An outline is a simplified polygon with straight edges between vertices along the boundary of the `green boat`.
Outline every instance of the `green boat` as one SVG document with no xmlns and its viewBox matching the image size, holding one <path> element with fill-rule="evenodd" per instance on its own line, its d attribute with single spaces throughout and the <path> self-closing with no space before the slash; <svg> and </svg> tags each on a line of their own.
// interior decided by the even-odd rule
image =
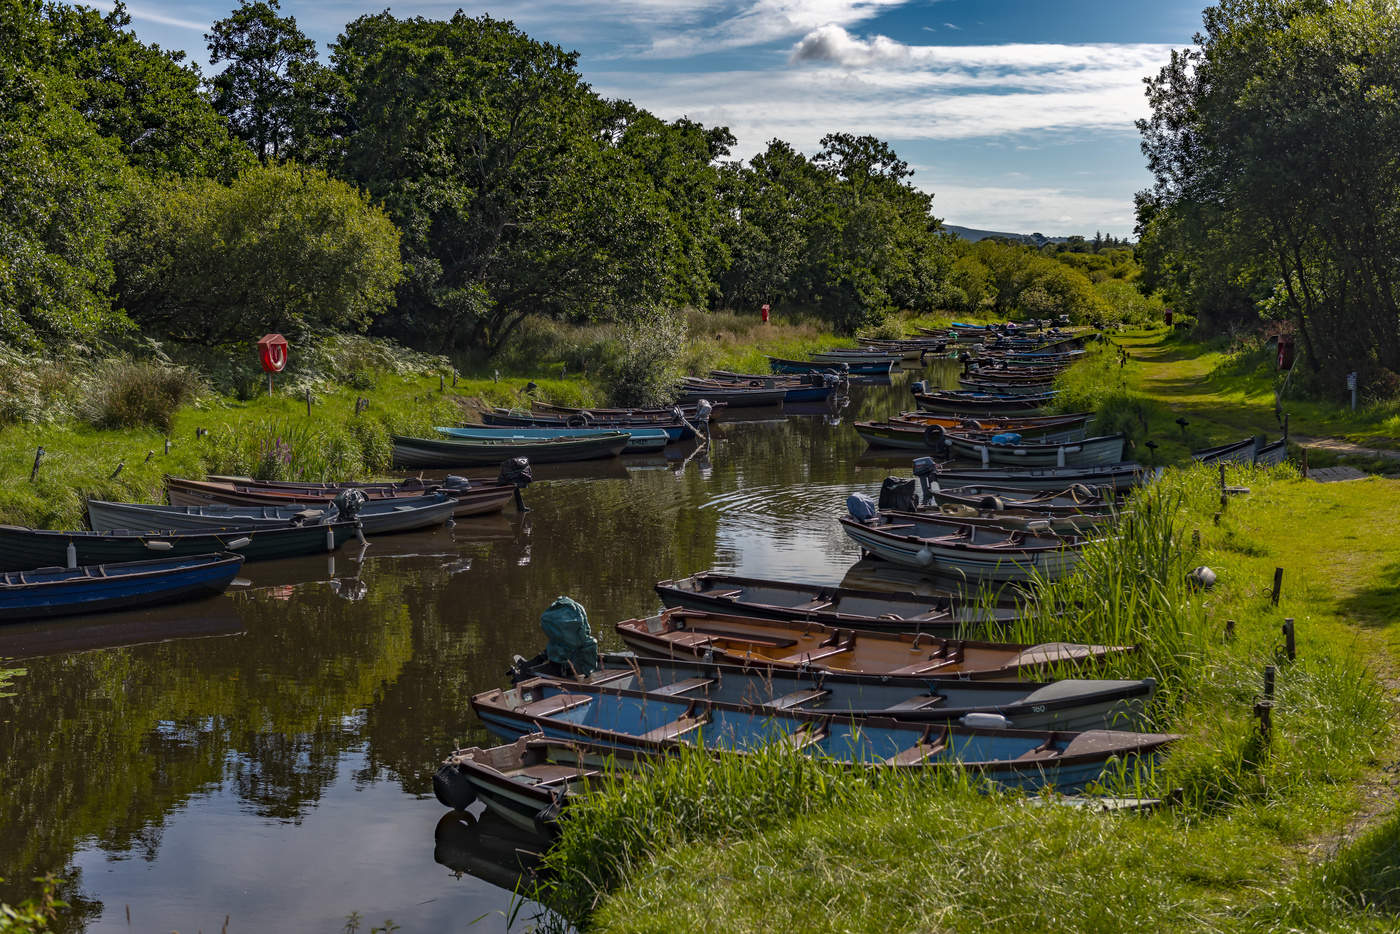
<svg viewBox="0 0 1400 934">
<path fill-rule="evenodd" d="M 251 561 L 303 556 L 336 550 L 346 540 L 359 534 L 359 522 L 346 522 L 267 529 L 227 529 L 193 532 L 172 530 L 143 532 L 129 531 L 101 532 L 40 530 L 0 524 L 0 571 L 16 571 L 138 561 L 156 558 L 175 558 L 221 552 L 231 552 Z"/>
<path fill-rule="evenodd" d="M 479 466 L 494 466 L 512 458 L 526 457 L 533 463 L 557 463 L 614 457 L 620 455 L 630 440 L 630 435 L 623 431 L 593 437 L 544 439 L 478 440 L 456 439 L 452 440 L 413 438 L 393 435 L 393 461 L 396 466 L 406 468 L 421 468 Z"/>
</svg>

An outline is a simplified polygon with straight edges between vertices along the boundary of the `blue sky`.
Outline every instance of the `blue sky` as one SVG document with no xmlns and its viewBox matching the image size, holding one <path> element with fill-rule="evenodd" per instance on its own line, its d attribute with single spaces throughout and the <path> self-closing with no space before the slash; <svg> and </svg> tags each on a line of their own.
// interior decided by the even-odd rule
<svg viewBox="0 0 1400 934">
<path fill-rule="evenodd" d="M 1141 78 L 1159 68 L 1173 47 L 1185 47 L 1198 27 L 1204 0 L 1145 2 L 1101 0 L 612 0 L 510 0 L 485 6 L 424 2 L 389 5 L 399 16 L 447 17 L 458 8 L 512 20 L 532 36 L 580 51 L 582 75 L 602 94 L 630 99 L 661 116 L 728 125 L 739 139 L 734 155 L 747 158 L 776 136 L 812 153 L 826 131 L 869 133 L 888 140 L 916 171 L 914 183 L 935 194 L 935 213 L 954 224 L 1019 232 L 1132 234 L 1132 194 L 1149 183 L 1132 121 L 1145 112 Z M 138 35 L 206 63 L 203 33 L 234 1 L 176 3 L 135 0 L 128 6 Z M 385 4 L 352 0 L 284 0 L 283 7 L 323 49 L 354 16 L 383 9 Z"/>
</svg>

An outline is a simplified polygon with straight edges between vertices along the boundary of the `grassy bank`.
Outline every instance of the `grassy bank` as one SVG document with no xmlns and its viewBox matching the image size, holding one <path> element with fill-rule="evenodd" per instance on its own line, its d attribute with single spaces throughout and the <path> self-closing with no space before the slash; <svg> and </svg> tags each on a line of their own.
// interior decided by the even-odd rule
<svg viewBox="0 0 1400 934">
<path fill-rule="evenodd" d="M 1149 726 L 1184 737 L 1156 770 L 1126 771 L 1110 780 L 1111 790 L 1171 796 L 1175 804 L 1151 815 L 1109 815 L 1042 805 L 1018 794 L 985 794 L 952 776 L 903 781 L 842 773 L 774 754 L 717 769 L 691 759 L 661 766 L 658 781 L 632 783 L 585 799 L 564 826 L 563 840 L 549 858 L 557 872 L 547 897 L 592 930 L 639 931 L 690 927 L 697 916 L 721 930 L 1130 930 L 1146 922 L 1161 930 L 1394 930 L 1397 821 L 1377 821 L 1368 783 L 1393 756 L 1390 676 L 1400 633 L 1394 557 L 1400 534 L 1388 518 L 1400 504 L 1400 483 L 1381 480 L 1323 486 L 1298 480 L 1285 469 L 1231 474 L 1252 493 L 1232 500 L 1217 526 L 1218 492 L 1210 470 L 1173 471 L 1161 486 L 1141 495 L 1120 539 L 1101 545 L 1075 577 L 1049 588 L 1047 610 L 1018 624 L 1015 637 L 1138 643 L 1138 657 L 1104 668 L 1106 674 L 1152 675 L 1161 681 Z M 1280 664 L 1272 743 L 1262 743 L 1251 719 L 1264 665 Z M 1184 572 L 1199 563 L 1215 568 L 1221 581 L 1208 593 L 1187 590 Z M 1298 621 L 1298 659 L 1280 658 L 1282 618 Z M 1272 607 L 1268 594 L 1275 566 L 1286 569 L 1280 605 Z M 1226 619 L 1235 619 L 1234 639 L 1225 638 Z"/>
<path fill-rule="evenodd" d="M 17 358 L 0 372 L 0 522 L 51 528 L 78 528 L 85 498 L 160 502 L 165 474 L 194 477 L 217 473 L 314 480 L 362 478 L 389 472 L 390 434 L 429 435 L 435 425 L 461 423 L 465 412 L 484 406 L 522 406 L 534 398 L 567 405 L 591 406 L 609 403 L 608 363 L 618 344 L 617 327 L 548 325 L 527 328 L 503 358 L 483 365 L 407 353 L 380 342 L 347 338 L 294 355 L 294 371 L 278 378 L 276 393 L 267 396 L 253 358 L 230 362 L 225 356 L 180 361 L 204 388 L 170 415 L 169 427 L 102 427 L 89 397 L 102 394 L 111 368 L 100 362 L 77 376 L 58 360 L 27 370 Z M 810 317 L 780 314 L 765 326 L 756 315 L 692 311 L 687 317 L 686 339 L 671 364 L 675 373 L 704 373 L 711 369 L 766 373 L 767 355 L 803 358 L 816 349 L 853 345 Z M 30 480 L 37 448 L 46 451 L 34 480 Z M 139 401 L 156 390 L 139 385 L 131 393 Z M 913 326 L 901 318 L 894 330 Z M 308 416 L 305 391 L 313 402 Z"/>
</svg>

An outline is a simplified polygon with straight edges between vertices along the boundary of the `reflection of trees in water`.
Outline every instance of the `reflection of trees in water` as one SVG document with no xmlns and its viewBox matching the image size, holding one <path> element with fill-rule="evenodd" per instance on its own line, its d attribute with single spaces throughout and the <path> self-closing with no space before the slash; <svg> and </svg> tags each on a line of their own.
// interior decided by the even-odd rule
<svg viewBox="0 0 1400 934">
<path fill-rule="evenodd" d="M 13 900 L 33 893 L 32 876 L 64 869 L 76 847 L 89 840 L 108 852 L 154 858 L 167 815 L 194 795 L 225 782 L 260 815 L 298 818 L 334 777 L 337 756 L 358 739 L 341 725 L 345 716 L 371 703 L 377 686 L 393 679 L 412 650 L 406 613 L 388 588 L 357 605 L 334 599 L 280 601 L 259 593 L 231 599 L 248 633 L 242 637 L 174 642 L 32 660 L 18 696 L 0 700 L 0 786 L 0 873 L 6 878 L 0 899 Z M 74 878 L 63 893 L 76 907 L 65 923 L 72 926 L 99 908 L 81 897 Z"/>
</svg>

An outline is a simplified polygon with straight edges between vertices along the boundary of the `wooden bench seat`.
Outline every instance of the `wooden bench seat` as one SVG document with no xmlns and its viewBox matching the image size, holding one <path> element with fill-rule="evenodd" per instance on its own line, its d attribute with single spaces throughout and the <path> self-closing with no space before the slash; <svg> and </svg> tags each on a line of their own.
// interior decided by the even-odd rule
<svg viewBox="0 0 1400 934">
<path fill-rule="evenodd" d="M 934 707 L 944 703 L 945 698 L 938 695 L 923 694 L 912 697 L 881 709 L 888 711 L 915 711 Z"/>
<path fill-rule="evenodd" d="M 685 715 L 673 721 L 639 735 L 639 739 L 650 742 L 663 742 L 677 739 L 689 732 L 695 731 L 706 722 L 705 716 L 695 717 Z"/>
<path fill-rule="evenodd" d="M 777 710 L 785 710 L 804 705 L 831 695 L 831 690 L 812 688 L 798 690 L 772 699 L 762 704 L 762 706 Z"/>
<path fill-rule="evenodd" d="M 693 677 L 660 686 L 648 693 L 657 695 L 670 696 L 681 694 L 714 684 L 714 679 L 699 677 Z"/>
</svg>

